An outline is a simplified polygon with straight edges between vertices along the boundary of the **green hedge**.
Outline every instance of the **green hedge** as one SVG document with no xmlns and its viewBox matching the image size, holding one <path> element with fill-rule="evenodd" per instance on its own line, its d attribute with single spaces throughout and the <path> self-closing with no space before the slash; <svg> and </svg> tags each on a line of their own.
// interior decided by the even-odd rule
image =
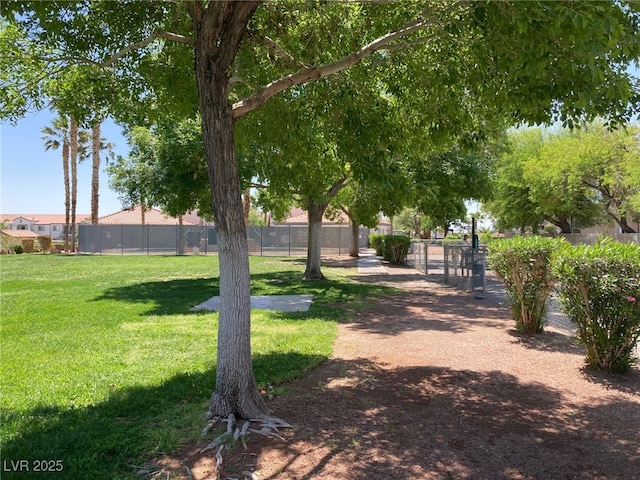
<svg viewBox="0 0 640 480">
<path fill-rule="evenodd" d="M 616 243 L 610 239 L 605 239 L 595 246 L 577 246 L 566 249 L 554 264 L 554 272 L 559 281 L 558 290 L 564 310 L 577 326 L 579 339 L 586 347 L 586 362 L 589 367 L 605 370 L 615 373 L 627 373 L 637 360 L 633 355 L 633 351 L 640 335 L 640 245 Z"/>
<path fill-rule="evenodd" d="M 551 264 L 553 255 L 567 245 L 563 239 L 557 239 L 534 236 L 535 237 L 516 237 L 500 241 L 495 241 L 488 245 L 488 261 L 495 272 L 504 282 L 508 296 L 511 302 L 512 316 L 519 331 L 526 333 L 539 333 L 543 331 L 545 310 L 547 299 L 553 287 L 552 268 Z"/>
<path fill-rule="evenodd" d="M 383 243 L 384 259 L 395 265 L 405 265 L 410 246 L 410 237 L 402 235 L 385 235 Z"/>
<path fill-rule="evenodd" d="M 371 248 L 375 249 L 377 256 L 382 256 L 384 248 L 384 240 L 385 234 L 369 234 L 369 244 Z"/>
</svg>

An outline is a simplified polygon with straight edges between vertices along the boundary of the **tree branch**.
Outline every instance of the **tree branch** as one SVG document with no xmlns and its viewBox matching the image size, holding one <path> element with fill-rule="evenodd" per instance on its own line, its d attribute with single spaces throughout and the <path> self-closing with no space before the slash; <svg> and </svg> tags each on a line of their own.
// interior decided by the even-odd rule
<svg viewBox="0 0 640 480">
<path fill-rule="evenodd" d="M 287 75 L 272 82 L 248 97 L 233 104 L 234 119 L 242 116 L 265 103 L 271 97 L 293 86 L 302 84 L 337 73 L 359 63 L 366 57 L 377 51 L 385 49 L 395 41 L 401 39 L 426 28 L 440 20 L 442 12 L 439 12 L 427 19 L 419 19 L 408 23 L 404 26 L 377 39 L 364 46 L 358 51 L 333 62 L 316 67 L 307 68 L 299 72 Z M 457 2 L 453 5 L 461 4 L 466 2 Z"/>
<path fill-rule="evenodd" d="M 160 30 L 156 30 L 151 35 L 144 39 L 129 45 L 125 47 L 113 55 L 103 62 L 91 62 L 107 68 L 131 51 L 143 48 L 150 44 L 159 38 L 190 45 L 194 45 L 194 41 L 192 38 Z"/>
<path fill-rule="evenodd" d="M 278 57 L 285 59 L 302 67 L 306 69 L 311 68 L 302 62 L 298 61 L 290 54 L 283 49 L 279 44 L 269 37 L 265 36 L 265 40 L 269 48 L 273 50 Z"/>
</svg>

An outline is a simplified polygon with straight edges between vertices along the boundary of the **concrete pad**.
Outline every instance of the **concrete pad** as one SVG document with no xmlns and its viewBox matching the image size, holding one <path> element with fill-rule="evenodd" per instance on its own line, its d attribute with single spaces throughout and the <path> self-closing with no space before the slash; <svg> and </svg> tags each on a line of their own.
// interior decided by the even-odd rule
<svg viewBox="0 0 640 480">
<path fill-rule="evenodd" d="M 272 295 L 270 296 L 251 296 L 251 309 L 257 309 L 292 312 L 301 311 L 308 311 L 313 300 L 313 295 Z M 190 309 L 192 311 L 200 311 L 204 310 L 211 311 L 218 311 L 220 307 L 220 300 L 219 296 L 215 296 L 204 302 Z"/>
<path fill-rule="evenodd" d="M 358 274 L 377 274 L 375 275 L 383 274 L 387 274 L 386 269 L 382 265 L 379 257 L 369 257 L 365 256 L 358 259 Z"/>
</svg>

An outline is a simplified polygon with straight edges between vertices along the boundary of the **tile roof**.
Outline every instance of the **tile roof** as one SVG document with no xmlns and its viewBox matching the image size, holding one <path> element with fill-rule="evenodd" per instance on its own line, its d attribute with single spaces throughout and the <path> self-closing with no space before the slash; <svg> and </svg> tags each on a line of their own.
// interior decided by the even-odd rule
<svg viewBox="0 0 640 480">
<path fill-rule="evenodd" d="M 11 222 L 19 218 L 23 218 L 29 221 L 40 225 L 59 224 L 65 225 L 65 214 L 0 214 L 0 222 L 5 221 Z M 76 223 L 90 222 L 90 214 L 86 214 L 84 213 L 80 214 L 76 213 Z"/>
<path fill-rule="evenodd" d="M 142 225 L 140 205 L 136 205 L 131 209 L 119 211 L 99 218 L 98 224 L 137 225 Z M 179 222 L 177 218 L 169 216 L 154 208 L 145 210 L 145 224 L 150 225 L 178 225 Z M 197 225 L 198 223 L 183 217 L 183 225 Z"/>
<path fill-rule="evenodd" d="M 300 208 L 292 208 L 289 214 L 289 216 L 282 221 L 275 223 L 278 224 L 308 224 L 308 212 Z M 339 224 L 350 224 L 349 218 L 342 211 L 339 217 L 335 220 L 331 220 L 323 216 L 322 223 Z"/>
<path fill-rule="evenodd" d="M 39 236 L 38 234 L 29 230 L 20 230 L 4 229 L 0 231 L 1 234 L 14 238 L 38 238 Z"/>
</svg>

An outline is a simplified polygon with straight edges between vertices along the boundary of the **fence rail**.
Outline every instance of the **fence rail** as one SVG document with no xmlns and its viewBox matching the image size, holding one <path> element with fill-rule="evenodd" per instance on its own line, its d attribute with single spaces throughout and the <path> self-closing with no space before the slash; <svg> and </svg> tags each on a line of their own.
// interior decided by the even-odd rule
<svg viewBox="0 0 640 480">
<path fill-rule="evenodd" d="M 476 252 L 471 251 L 468 246 L 453 243 L 445 244 L 439 244 L 422 241 L 412 241 L 406 264 L 426 274 L 437 276 L 439 280 L 466 291 L 489 296 L 499 301 L 508 302 L 502 283 L 495 276 L 486 263 L 486 250 L 483 246 Z M 552 296 L 548 302 L 545 320 L 550 325 L 571 332 L 575 331 L 575 326 L 561 308 L 560 302 L 556 296 Z M 477 268 L 480 264 L 482 271 L 482 279 Z"/>
<path fill-rule="evenodd" d="M 82 253 L 101 254 L 139 255 L 143 254 L 209 255 L 218 253 L 217 229 L 213 226 L 133 225 L 96 225 L 80 224 L 79 229 L 78 251 Z M 279 225 L 268 227 L 247 227 L 247 236 L 250 255 L 265 256 L 305 256 L 307 249 L 308 229 L 306 225 Z M 351 227 L 347 225 L 322 225 L 320 232 L 321 255 L 347 255 L 350 251 L 352 239 Z M 358 248 L 366 247 L 368 242 L 368 228 L 360 228 L 358 236 Z"/>
</svg>

